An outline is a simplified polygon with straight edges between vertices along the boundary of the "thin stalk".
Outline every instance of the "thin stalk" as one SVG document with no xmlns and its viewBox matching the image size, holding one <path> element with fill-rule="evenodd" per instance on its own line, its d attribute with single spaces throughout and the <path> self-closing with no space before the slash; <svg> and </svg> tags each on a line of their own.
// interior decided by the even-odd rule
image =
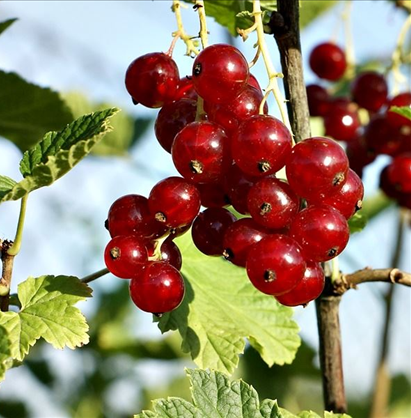
<svg viewBox="0 0 411 418">
<path fill-rule="evenodd" d="M 81 281 L 83 283 L 89 283 L 109 273 L 109 270 L 106 268 L 104 268 L 100 270 L 82 278 Z"/>
<path fill-rule="evenodd" d="M 28 194 L 26 194 L 21 200 L 20 212 L 15 238 L 13 242 L 13 245 L 8 249 L 7 253 L 11 256 L 15 256 L 19 253 L 21 246 L 23 234 L 24 224 L 27 204 Z"/>
</svg>

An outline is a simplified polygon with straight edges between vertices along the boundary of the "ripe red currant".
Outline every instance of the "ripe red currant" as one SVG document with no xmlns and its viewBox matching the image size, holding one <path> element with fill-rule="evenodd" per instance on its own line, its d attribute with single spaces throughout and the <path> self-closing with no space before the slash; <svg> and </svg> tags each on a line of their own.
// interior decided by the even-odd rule
<svg viewBox="0 0 411 418">
<path fill-rule="evenodd" d="M 398 127 L 396 128 L 401 128 L 402 126 L 406 126 L 411 127 L 411 120 L 401 115 L 390 110 L 390 108 L 394 106 L 401 107 L 407 107 L 411 108 L 411 92 L 406 92 L 399 94 L 391 99 L 388 103 L 387 108 L 387 118 L 391 126 Z"/>
<path fill-rule="evenodd" d="M 354 80 L 351 87 L 351 94 L 355 102 L 360 106 L 370 111 L 375 112 L 379 110 L 386 103 L 388 92 L 388 87 L 384 76 L 374 71 L 367 71 L 359 74 Z"/>
<path fill-rule="evenodd" d="M 319 85 L 315 84 L 311 84 L 306 87 L 307 97 L 310 115 L 313 116 L 323 116 L 327 113 L 330 96 L 326 89 Z"/>
<path fill-rule="evenodd" d="M 347 65 L 344 51 L 339 46 L 328 42 L 317 45 L 312 51 L 309 57 L 309 63 L 311 68 L 316 75 L 321 78 L 332 81 L 335 81 L 339 79 L 344 75 Z"/>
<path fill-rule="evenodd" d="M 411 193 L 411 153 L 404 153 L 396 156 L 388 167 L 387 172 L 388 177 L 390 181 L 394 185 L 396 189 L 404 193 Z"/>
<path fill-rule="evenodd" d="M 182 264 L 182 256 L 180 251 L 177 245 L 172 241 L 173 236 L 169 236 L 161 245 L 160 249 L 159 260 L 157 261 L 163 261 L 168 263 L 175 267 L 177 270 L 181 270 Z M 155 253 L 157 242 L 151 242 L 146 245 L 147 251 L 149 257 L 153 257 Z"/>
</svg>

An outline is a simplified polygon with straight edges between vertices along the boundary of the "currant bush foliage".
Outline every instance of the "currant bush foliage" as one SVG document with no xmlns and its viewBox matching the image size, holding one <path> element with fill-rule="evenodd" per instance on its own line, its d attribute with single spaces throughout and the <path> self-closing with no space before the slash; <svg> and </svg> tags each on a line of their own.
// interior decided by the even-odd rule
<svg viewBox="0 0 411 418">
<path fill-rule="evenodd" d="M 4 375 L 6 366 L 11 359 L 21 362 L 38 339 L 43 338 L 55 348 L 61 349 L 66 346 L 72 349 L 88 343 L 89 339 L 87 332 L 88 326 L 84 317 L 78 308 L 72 306 L 91 296 L 91 289 L 77 278 L 72 276 L 52 276 L 48 275 L 35 278 L 30 278 L 18 285 L 18 296 L 21 306 L 20 312 L 0 312 L 0 339 L 2 346 L 0 360 L 0 380 Z M 6 333 L 3 337 L 1 332 Z"/>
<path fill-rule="evenodd" d="M 215 371 L 197 369 L 185 371 L 191 383 L 192 403 L 180 398 L 157 399 L 153 403 L 153 411 L 143 411 L 134 418 L 217 418 L 221 417 L 230 418 L 320 418 L 320 416 L 310 411 L 305 411 L 295 415 L 279 407 L 276 401 L 267 399 L 260 402 L 258 394 L 252 386 L 240 379 L 231 381 L 227 376 L 222 373 Z M 351 418 L 347 415 L 333 414 L 326 412 L 323 418 Z"/>
<path fill-rule="evenodd" d="M 83 158 L 90 153 L 92 149 L 111 128 L 107 120 L 118 111 L 115 107 L 103 111 L 95 112 L 77 119 L 58 132 L 49 132 L 44 137 L 35 147 L 25 152 L 20 164 L 20 170 L 24 179 L 17 183 L 8 177 L 0 176 L 0 202 L 20 199 L 32 191 L 44 186 L 48 186 L 68 172 Z"/>
<path fill-rule="evenodd" d="M 1 34 L 6 30 L 17 20 L 16 18 L 12 18 L 5 21 L 0 22 L 0 34 Z"/>
<path fill-rule="evenodd" d="M 181 306 L 175 310 L 162 316 L 159 323 L 160 331 L 178 330 L 183 339 L 182 350 L 188 352 L 199 367 L 208 367 L 224 372 L 233 373 L 238 364 L 240 354 L 244 352 L 245 338 L 249 340 L 250 344 L 257 350 L 268 365 L 291 363 L 300 344 L 297 325 L 292 319 L 292 309 L 280 305 L 274 299 L 256 290 L 248 280 L 244 269 L 237 267 L 220 258 L 210 258 L 200 253 L 191 243 L 191 238 L 188 233 L 175 241 L 184 255 L 182 273 L 186 280 L 186 295 Z"/>
</svg>

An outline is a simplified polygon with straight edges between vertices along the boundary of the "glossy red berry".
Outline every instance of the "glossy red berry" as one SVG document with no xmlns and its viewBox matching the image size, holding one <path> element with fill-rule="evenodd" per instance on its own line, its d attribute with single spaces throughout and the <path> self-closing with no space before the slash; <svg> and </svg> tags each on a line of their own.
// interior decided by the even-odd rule
<svg viewBox="0 0 411 418">
<path fill-rule="evenodd" d="M 148 201 L 149 208 L 151 213 L 158 221 L 171 228 L 176 228 L 190 224 L 198 214 L 201 204 L 200 199 L 200 195 L 196 187 L 192 184 L 179 177 L 168 177 L 155 185 L 152 189 L 149 196 Z"/>
<path fill-rule="evenodd" d="M 127 279 L 130 278 L 140 270 L 144 264 L 148 262 L 148 254 L 145 246 L 145 242 L 139 237 L 134 235 L 121 235 L 113 238 L 107 245 L 105 249 L 104 256 L 105 263 L 109 271 L 114 275 L 118 277 Z"/>
<path fill-rule="evenodd" d="M 132 278 L 130 282 L 130 296 L 137 307 L 144 311 L 159 315 L 177 308 L 181 303 L 183 299 L 185 290 L 184 281 L 179 271 L 170 264 L 160 261 L 151 262 L 144 266 L 140 273 Z"/>
<path fill-rule="evenodd" d="M 303 257 L 302 250 L 295 240 L 285 235 L 275 234 L 266 237 L 256 244 L 249 250 L 246 264 L 247 274 L 250 280 L 255 287 L 262 292 L 271 295 L 280 295 L 290 291 L 297 286 L 302 279 L 306 268 L 306 263 Z"/>
<path fill-rule="evenodd" d="M 336 140 L 349 142 L 357 139 L 359 135 L 359 129 L 361 126 L 359 115 L 357 110 L 358 106 L 353 103 L 346 105 L 334 105 L 330 101 L 328 110 L 324 117 L 325 135 L 330 136 Z"/>
<path fill-rule="evenodd" d="M 376 157 L 375 153 L 369 150 L 365 143 L 363 136 L 356 139 L 347 143 L 346 149 L 346 153 L 349 160 L 349 164 L 351 169 L 356 172 L 359 177 L 362 178 L 363 171 L 364 167 L 374 161 Z"/>
<path fill-rule="evenodd" d="M 182 264 L 182 256 L 180 251 L 177 245 L 176 245 L 172 239 L 174 237 L 171 235 L 161 244 L 159 257 L 159 261 L 163 261 L 168 263 L 175 267 L 177 270 L 181 270 Z M 154 256 L 157 243 L 155 242 L 151 242 L 146 246 L 149 258 Z"/>
<path fill-rule="evenodd" d="M 405 126 L 411 127 L 411 120 L 401 115 L 390 110 L 392 106 L 401 107 L 406 107 L 411 108 L 411 92 L 406 92 L 399 94 L 394 97 L 388 102 L 387 109 L 387 118 L 390 125 L 399 128 Z"/>
<path fill-rule="evenodd" d="M 395 187 L 399 191 L 405 193 L 411 193 L 411 153 L 407 153 L 396 156 L 388 167 L 387 172 L 388 177 L 390 181 Z"/>
<path fill-rule="evenodd" d="M 284 166 L 291 152 L 291 148 L 292 138 L 290 132 L 284 124 L 279 120 L 269 115 L 255 115 L 242 122 L 236 132 L 233 133 L 231 148 L 233 160 L 244 173 L 254 176 L 265 176 L 276 172 Z"/>
<path fill-rule="evenodd" d="M 193 242 L 198 249 L 203 253 L 210 256 L 222 256 L 224 249 L 223 243 L 224 235 L 228 227 L 236 221 L 236 217 L 226 209 L 222 208 L 209 208 L 199 214 L 193 224 L 191 231 Z"/>
<path fill-rule="evenodd" d="M 174 100 L 187 99 L 195 100 L 196 101 L 198 96 L 196 91 L 195 90 L 193 81 L 191 76 L 187 76 L 180 79 L 178 89 L 175 95 Z"/>
<path fill-rule="evenodd" d="M 354 215 L 355 212 L 361 209 L 364 192 L 364 187 L 362 182 L 358 175 L 351 169 L 349 169 L 346 180 L 342 188 L 335 193 L 324 196 L 308 201 L 309 204 L 314 204 L 319 205 L 323 204 L 332 206 L 336 209 L 347 219 Z"/>
<path fill-rule="evenodd" d="M 277 301 L 283 305 L 292 307 L 301 305 L 306 306 L 309 302 L 318 298 L 324 289 L 325 283 L 325 279 L 323 270 L 320 264 L 310 261 L 308 261 L 302 280 L 297 285 L 297 286 L 290 291 L 281 295 L 275 297 Z"/>
<path fill-rule="evenodd" d="M 167 152 L 171 153 L 171 149 L 175 136 L 188 124 L 194 121 L 196 117 L 197 105 L 196 101 L 184 98 L 163 106 L 159 112 L 155 124 L 155 134 L 157 139 L 160 144 Z"/>
<path fill-rule="evenodd" d="M 348 243 L 349 235 L 349 230 L 347 221 L 343 215 L 336 209 L 330 206 L 326 205 L 319 206 L 313 205 L 301 211 L 296 217 L 291 225 L 289 234 L 299 243 L 303 251 L 304 257 L 308 260 L 319 262 L 327 261 L 335 257 L 342 252 Z"/>
<path fill-rule="evenodd" d="M 335 81 L 339 79 L 344 75 L 347 65 L 344 51 L 340 47 L 335 44 L 327 42 L 317 45 L 312 51 L 309 57 L 309 64 L 314 73 L 319 77 L 331 81 Z"/>
<path fill-rule="evenodd" d="M 206 101 L 212 103 L 223 103 L 232 100 L 246 87 L 249 76 L 249 71 L 248 62 L 240 51 L 236 48 L 227 44 L 214 44 L 204 49 L 196 58 L 193 64 L 193 70 L 192 77 L 195 89 L 200 96 Z"/>
<path fill-rule="evenodd" d="M 337 143 L 329 138 L 317 137 L 313 137 L 300 142 L 293 147 L 290 157 L 287 162 L 286 169 L 287 178 L 290 185 L 294 192 L 301 197 L 308 199 L 335 192 L 341 188 L 345 182 L 349 166 L 348 159 L 342 147 Z"/>
<path fill-rule="evenodd" d="M 247 200 L 249 212 L 255 222 L 269 229 L 277 229 L 289 226 L 299 209 L 300 202 L 298 197 L 287 183 L 276 178 L 267 177 L 260 180 L 252 186 L 248 194 Z"/>
<path fill-rule="evenodd" d="M 212 122 L 203 121 L 193 122 L 184 127 L 175 137 L 172 148 L 172 156 L 175 167 L 184 178 L 195 183 L 211 183 L 219 181 L 231 162 L 229 139 L 221 127 Z"/>
<path fill-rule="evenodd" d="M 230 200 L 221 183 L 206 183 L 202 184 L 197 184 L 197 187 L 200 193 L 201 201 L 201 205 L 207 208 L 222 207 L 226 206 L 230 204 Z"/>
<path fill-rule="evenodd" d="M 177 92 L 180 78 L 177 66 L 173 59 L 169 55 L 162 53 L 156 52 L 140 56 L 131 63 L 126 71 L 125 82 L 127 90 L 136 103 L 140 103 L 149 108 L 158 108 L 169 102 L 173 101 Z"/>
<path fill-rule="evenodd" d="M 310 115 L 313 116 L 323 116 L 327 113 L 330 97 L 328 91 L 323 87 L 319 85 L 315 84 L 311 84 L 306 87 L 307 97 Z"/>
<path fill-rule="evenodd" d="M 387 83 L 383 75 L 373 71 L 367 71 L 359 74 L 354 80 L 351 87 L 351 93 L 353 100 L 361 107 L 373 112 L 378 111 L 382 106 L 386 104 L 388 92 L 388 88 Z"/>
<path fill-rule="evenodd" d="M 248 252 L 253 245 L 269 234 L 269 232 L 264 228 L 255 223 L 251 218 L 243 218 L 238 220 L 228 227 L 225 233 L 223 242 L 224 250 L 223 254 L 226 259 L 239 266 L 245 267 Z"/>
</svg>

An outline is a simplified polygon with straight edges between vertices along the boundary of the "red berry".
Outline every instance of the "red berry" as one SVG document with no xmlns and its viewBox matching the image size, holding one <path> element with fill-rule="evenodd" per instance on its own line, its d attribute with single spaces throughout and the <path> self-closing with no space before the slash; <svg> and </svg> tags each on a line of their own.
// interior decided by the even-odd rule
<svg viewBox="0 0 411 418">
<path fill-rule="evenodd" d="M 180 79 L 178 89 L 174 98 L 174 100 L 186 99 L 197 100 L 198 96 L 194 88 L 194 84 L 191 76 L 187 76 L 185 77 Z"/>
<path fill-rule="evenodd" d="M 172 156 L 174 164 L 181 175 L 187 180 L 197 183 L 212 183 L 220 180 L 224 172 L 231 163 L 229 139 L 223 130 L 217 124 L 206 121 L 201 121 L 197 122 L 193 122 L 184 127 L 175 137 L 172 148 Z"/>
<path fill-rule="evenodd" d="M 356 172 L 359 177 L 362 178 L 363 168 L 375 160 L 376 156 L 373 152 L 368 149 L 362 137 L 356 139 L 347 143 L 346 149 L 346 153 L 349 160 L 349 164 L 351 169 Z"/>
<path fill-rule="evenodd" d="M 332 43 L 323 43 L 316 46 L 312 51 L 309 57 L 309 63 L 311 68 L 316 75 L 321 78 L 332 81 L 335 81 L 339 79 L 344 75 L 347 65 L 344 51 L 338 46 Z"/>
<path fill-rule="evenodd" d="M 228 196 L 223 188 L 222 184 L 218 183 L 205 183 L 203 184 L 197 184 L 197 187 L 200 193 L 201 201 L 201 205 L 207 208 L 218 207 L 223 207 L 229 205 L 230 203 Z"/>
<path fill-rule="evenodd" d="M 209 208 L 199 214 L 193 224 L 191 231 L 193 242 L 198 249 L 203 253 L 210 256 L 222 256 L 224 249 L 223 243 L 224 235 L 228 227 L 236 221 L 236 217 L 226 209 L 222 208 Z"/>
<path fill-rule="evenodd" d="M 306 259 L 318 262 L 322 262 L 332 259 L 342 252 L 348 243 L 349 235 L 349 228 L 345 217 L 336 209 L 330 206 L 325 205 L 321 206 L 313 205 L 301 211 L 296 217 L 291 225 L 289 234 L 300 244 Z"/>
<path fill-rule="evenodd" d="M 311 301 L 316 299 L 323 291 L 325 284 L 325 279 L 323 270 L 320 264 L 308 260 L 306 269 L 303 278 L 297 285 L 297 286 L 290 291 L 284 294 L 275 297 L 277 301 L 283 305 L 292 307 L 300 305 L 304 306 Z"/>
<path fill-rule="evenodd" d="M 288 181 L 292 189 L 301 197 L 308 199 L 335 192 L 341 188 L 345 182 L 349 166 L 348 159 L 342 147 L 337 143 L 331 139 L 320 137 L 313 137 L 300 142 L 293 147 L 290 158 L 287 160 L 286 171 Z"/>
<path fill-rule="evenodd" d="M 307 97 L 310 115 L 313 116 L 324 116 L 327 112 L 330 98 L 329 94 L 325 88 L 319 85 L 315 84 L 311 84 L 306 87 Z"/>
<path fill-rule="evenodd" d="M 398 190 L 403 193 L 411 193 L 411 153 L 399 154 L 401 155 L 396 156 L 388 167 L 387 172 L 388 177 L 390 181 L 395 187 Z"/>
<path fill-rule="evenodd" d="M 206 101 L 212 103 L 223 103 L 234 99 L 247 85 L 249 74 L 248 62 L 240 51 L 236 48 L 227 44 L 214 44 L 204 49 L 196 58 L 193 64 L 193 80 L 194 86 L 198 94 Z"/>
<path fill-rule="evenodd" d="M 354 80 L 351 87 L 351 93 L 354 101 L 361 107 L 373 112 L 377 111 L 386 103 L 388 92 L 388 87 L 384 76 L 378 73 L 372 71 L 368 71 L 359 74 Z"/>
<path fill-rule="evenodd" d="M 131 278 L 130 286 L 130 296 L 137 307 L 144 311 L 159 315 L 177 308 L 181 303 L 183 299 L 185 290 L 184 281 L 179 271 L 169 263 L 158 261 L 147 263 L 139 274 Z"/>
<path fill-rule="evenodd" d="M 267 228 L 274 229 L 282 228 L 288 226 L 292 221 L 299 209 L 299 199 L 287 183 L 276 178 L 267 177 L 260 180 L 251 187 L 247 199 L 249 212 L 255 222 Z"/>
<path fill-rule="evenodd" d="M 359 115 L 357 110 L 357 106 L 352 102 L 347 105 L 333 104 L 332 101 L 329 105 L 328 111 L 324 117 L 325 135 L 330 136 L 337 140 L 349 142 L 358 139 L 358 131 L 361 126 Z"/>
<path fill-rule="evenodd" d="M 246 265 L 247 273 L 250 280 L 255 287 L 262 292 L 271 295 L 280 295 L 290 291 L 297 286 L 302 279 L 306 268 L 306 264 L 299 246 L 296 241 L 285 235 L 275 234 L 264 238 L 259 242 L 252 246 L 248 253 Z"/>
<path fill-rule="evenodd" d="M 163 261 L 168 263 L 175 267 L 177 270 L 181 270 L 182 264 L 182 256 L 180 251 L 177 245 L 172 241 L 173 236 L 169 236 L 162 244 L 160 249 L 160 253 L 161 259 L 157 261 Z M 149 257 L 153 257 L 155 253 L 155 246 L 158 243 L 151 242 L 146 246 Z"/>
<path fill-rule="evenodd" d="M 194 121 L 196 117 L 197 105 L 196 101 L 188 99 L 180 99 L 180 100 L 164 105 L 158 114 L 155 124 L 155 134 L 157 139 L 160 144 L 167 152 L 171 153 L 171 149 L 175 136 L 188 124 Z"/>
<path fill-rule="evenodd" d="M 193 184 L 189 183 L 183 179 L 178 177 L 169 177 L 157 183 L 151 190 L 148 200 L 149 209 L 153 216 L 160 222 L 171 228 L 177 228 L 191 223 L 197 215 L 201 205 L 199 192 Z"/>
<path fill-rule="evenodd" d="M 178 69 L 176 64 L 170 56 L 163 53 L 155 52 L 157 53 L 151 53 L 141 56 L 133 61 L 129 66 L 126 72 L 125 81 L 127 90 L 136 103 L 140 103 L 149 108 L 158 108 L 169 102 L 173 101 L 177 92 L 180 78 Z"/>
<path fill-rule="evenodd" d="M 264 228 L 255 223 L 251 218 L 243 218 L 238 220 L 226 229 L 223 242 L 224 250 L 223 256 L 237 266 L 245 267 L 248 252 L 253 245 L 269 234 L 269 232 Z"/>
<path fill-rule="evenodd" d="M 291 152 L 292 137 L 286 126 L 279 120 L 269 115 L 254 115 L 241 123 L 237 131 L 233 134 L 231 147 L 233 159 L 240 169 L 247 174 L 254 176 L 265 176 L 278 171 L 284 166 Z"/>
<path fill-rule="evenodd" d="M 148 256 L 144 241 L 140 237 L 133 235 L 121 235 L 113 238 L 106 246 L 104 254 L 105 263 L 110 272 L 114 275 L 121 278 L 130 278 L 141 269 L 144 264 L 148 262 Z"/>
<path fill-rule="evenodd" d="M 399 94 L 391 99 L 388 103 L 387 108 L 387 118 L 391 126 L 399 128 L 405 125 L 406 126 L 411 127 L 411 120 L 401 115 L 390 110 L 390 108 L 394 106 L 399 107 L 407 107 L 411 108 L 411 92 L 406 92 Z"/>
</svg>

